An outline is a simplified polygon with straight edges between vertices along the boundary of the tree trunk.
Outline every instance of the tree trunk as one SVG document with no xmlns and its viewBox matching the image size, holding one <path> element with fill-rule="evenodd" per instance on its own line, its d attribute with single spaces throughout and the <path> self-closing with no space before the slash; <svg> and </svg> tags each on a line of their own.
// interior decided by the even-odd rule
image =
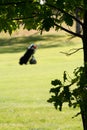
<svg viewBox="0 0 87 130">
<path fill-rule="evenodd" d="M 81 106 L 80 104 L 81 114 L 83 126 L 83 130 L 87 130 L 87 100 L 83 100 Z M 86 97 L 86 99 L 87 99 L 87 98 Z"/>
<path fill-rule="evenodd" d="M 81 33 L 81 28 L 80 24 L 76 21 L 76 33 L 79 34 Z M 80 19 L 80 18 L 78 14 L 79 14 L 80 10 L 79 8 L 76 8 L 76 12 L 74 13 L 76 13 L 76 17 L 79 21 Z"/>
<path fill-rule="evenodd" d="M 85 10 L 84 13 L 84 17 L 83 30 L 83 36 L 82 41 L 83 39 L 83 53 L 84 61 L 85 75 L 86 80 L 87 78 L 87 10 Z M 83 90 L 84 88 L 83 92 L 82 101 L 80 105 L 82 106 L 80 106 L 82 119 L 83 125 L 84 130 L 87 130 L 87 86 L 83 86 Z M 87 3 L 86 1 L 87 1 L 87 0 L 86 0 L 83 1 Z"/>
</svg>

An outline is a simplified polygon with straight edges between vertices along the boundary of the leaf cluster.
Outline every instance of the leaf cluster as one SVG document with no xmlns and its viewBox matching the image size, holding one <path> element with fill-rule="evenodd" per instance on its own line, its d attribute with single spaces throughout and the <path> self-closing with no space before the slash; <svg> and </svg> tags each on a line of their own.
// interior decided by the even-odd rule
<svg viewBox="0 0 87 130">
<path fill-rule="evenodd" d="M 7 31 L 11 34 L 13 30 L 15 30 L 20 27 L 19 25 L 23 24 L 25 29 L 31 30 L 29 29 L 34 29 L 43 31 L 44 30 L 49 31 L 51 27 L 55 28 L 56 30 L 61 29 L 65 30 L 62 27 L 62 23 L 64 23 L 64 21 L 66 25 L 71 26 L 73 25 L 74 21 L 77 21 L 82 24 L 81 21 L 78 21 L 75 16 L 75 11 L 77 7 L 80 8 L 79 15 L 79 17 L 82 17 L 83 11 L 83 0 L 77 0 L 79 1 L 73 0 L 72 2 L 69 0 L 45 0 L 45 2 L 42 6 L 40 3 L 40 0 L 1 0 L 0 3 L 0 31 L 3 31 L 3 29 L 6 33 Z M 73 33 L 69 31 L 69 33 L 73 34 L 75 33 Z M 66 29 L 65 31 L 67 31 Z"/>
<path fill-rule="evenodd" d="M 82 104 L 86 103 L 86 98 L 84 97 L 87 97 L 86 94 L 87 96 L 87 81 L 86 76 L 87 78 L 85 71 L 85 67 L 79 67 L 75 69 L 74 70 L 73 72 L 74 78 L 71 78 L 66 71 L 64 71 L 63 76 L 63 81 L 59 80 L 60 79 L 56 79 L 52 81 L 51 82 L 52 86 L 55 86 L 50 89 L 50 93 L 52 93 L 51 97 L 48 100 L 49 103 L 53 103 L 56 109 L 58 108 L 61 112 L 63 105 L 63 104 L 67 102 L 69 107 L 77 108 L 75 107 L 79 106 L 82 107 L 83 110 L 85 105 Z"/>
</svg>

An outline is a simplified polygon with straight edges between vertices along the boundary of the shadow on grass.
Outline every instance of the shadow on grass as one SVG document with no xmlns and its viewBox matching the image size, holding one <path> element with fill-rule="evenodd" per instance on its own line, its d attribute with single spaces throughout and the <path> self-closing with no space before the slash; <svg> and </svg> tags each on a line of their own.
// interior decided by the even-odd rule
<svg viewBox="0 0 87 130">
<path fill-rule="evenodd" d="M 64 46 L 65 42 L 64 44 L 63 40 L 65 36 L 63 35 L 35 35 L 37 36 L 33 35 L 32 36 L 22 37 L 5 38 L 0 38 L 0 53 L 13 53 L 25 51 L 26 48 L 32 43 L 37 44 L 39 49 L 45 48 L 49 48 L 56 47 Z"/>
</svg>

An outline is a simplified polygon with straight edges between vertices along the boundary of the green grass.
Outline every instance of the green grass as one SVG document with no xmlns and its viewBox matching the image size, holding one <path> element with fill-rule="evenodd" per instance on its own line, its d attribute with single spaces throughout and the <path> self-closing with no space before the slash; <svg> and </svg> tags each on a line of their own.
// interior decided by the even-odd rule
<svg viewBox="0 0 87 130">
<path fill-rule="evenodd" d="M 82 126 L 81 117 L 79 116 L 73 119 L 71 118 L 79 111 L 79 107 L 78 109 L 74 109 L 70 108 L 70 110 L 65 104 L 64 108 L 62 112 L 55 110 L 52 104 L 47 103 L 47 101 L 50 96 L 49 91 L 52 86 L 51 85 L 51 80 L 53 80 L 57 78 L 62 78 L 62 74 L 64 70 L 66 70 L 70 73 L 72 73 L 74 68 L 78 66 L 82 65 L 82 50 L 75 54 L 69 57 L 67 57 L 59 52 L 62 51 L 67 51 L 72 48 L 76 48 L 81 47 L 81 42 L 79 39 L 75 39 L 70 41 L 67 40 L 65 35 L 63 34 L 58 33 L 50 34 L 52 33 L 45 34 L 39 37 L 39 34 L 33 35 L 29 37 L 18 37 L 14 38 L 14 37 L 9 38 L 8 35 L 5 39 L 4 36 L 0 38 L 0 71 L 0 130 L 74 130 L 74 129 L 78 130 L 82 130 Z M 35 56 L 37 60 L 37 64 L 35 65 L 25 65 L 21 66 L 18 64 L 19 58 L 23 55 L 26 48 L 31 42 L 33 42 L 38 45 L 38 48 L 36 52 Z"/>
</svg>

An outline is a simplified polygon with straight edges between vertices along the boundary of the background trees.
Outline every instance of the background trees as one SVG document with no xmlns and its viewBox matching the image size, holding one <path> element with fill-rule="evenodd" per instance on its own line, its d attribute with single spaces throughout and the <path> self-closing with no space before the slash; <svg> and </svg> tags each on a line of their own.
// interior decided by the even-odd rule
<svg viewBox="0 0 87 130">
<path fill-rule="evenodd" d="M 63 78 L 64 82 L 63 83 L 59 80 L 53 81 L 52 83 L 55 87 L 56 85 L 58 86 L 54 89 L 50 89 L 52 90 L 50 91 L 54 93 L 56 97 L 54 98 L 52 95 L 50 102 L 54 102 L 54 103 L 57 109 L 57 106 L 59 106 L 60 111 L 62 107 L 62 103 L 68 101 L 70 106 L 75 106 L 79 105 L 81 112 L 84 130 L 87 130 L 87 39 L 87 0 L 77 0 L 79 1 L 74 0 L 70 1 L 71 0 L 45 0 L 44 4 L 43 2 L 42 4 L 41 1 L 37 0 L 1 0 L 0 3 L 0 31 L 3 31 L 8 32 L 11 34 L 13 30 L 15 30 L 20 27 L 21 23 L 26 29 L 31 30 L 31 29 L 40 30 L 42 34 L 43 30 L 49 31 L 52 26 L 56 30 L 62 29 L 70 34 L 78 37 L 82 39 L 83 49 L 83 56 L 84 66 L 77 69 L 75 69 L 74 74 L 75 78 L 71 80 L 70 84 L 66 85 L 65 86 L 65 82 L 69 80 L 65 71 L 63 75 L 65 77 Z M 81 33 L 75 32 L 65 27 L 69 26 L 73 26 L 74 23 L 78 23 L 80 25 L 81 29 Z M 75 82 L 77 85 L 77 89 L 76 89 L 71 92 L 70 91 L 70 86 L 74 84 Z M 71 100 L 74 100 L 75 98 L 76 100 L 75 104 L 72 103 Z M 79 10 L 76 16 L 76 9 L 80 9 Z M 62 87 L 62 93 L 61 95 L 60 91 Z M 64 96 L 64 100 L 63 98 Z"/>
</svg>

